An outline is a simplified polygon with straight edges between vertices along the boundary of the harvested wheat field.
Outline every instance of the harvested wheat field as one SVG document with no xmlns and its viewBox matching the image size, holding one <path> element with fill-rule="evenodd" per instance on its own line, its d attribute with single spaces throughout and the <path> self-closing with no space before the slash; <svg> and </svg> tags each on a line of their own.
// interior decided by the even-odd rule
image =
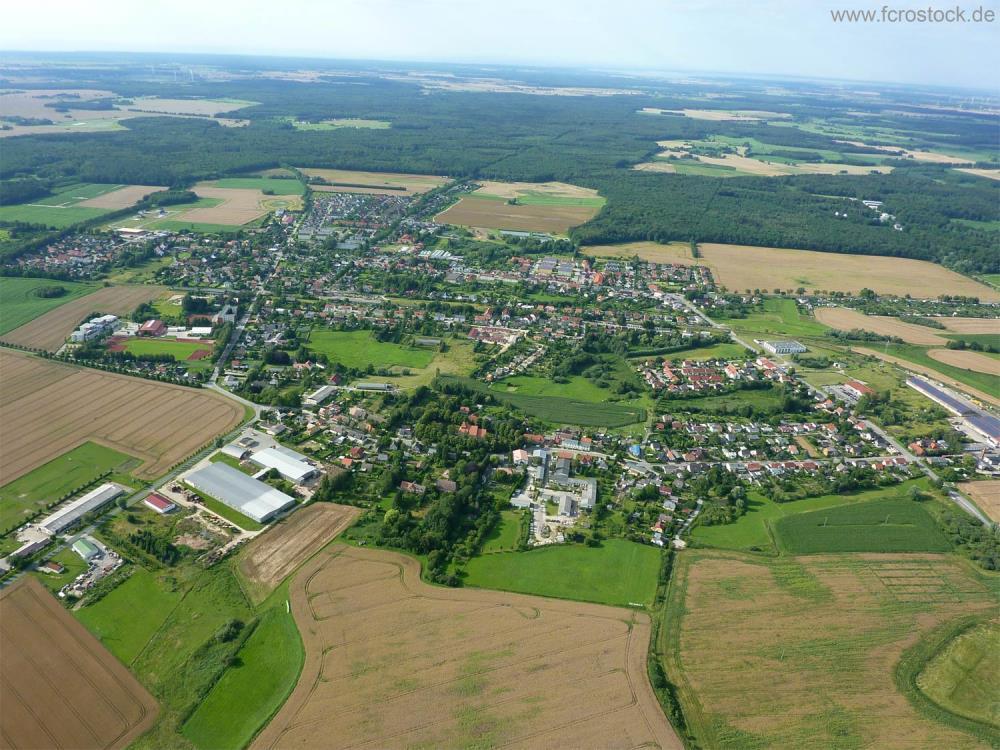
<svg viewBox="0 0 1000 750">
<path fill-rule="evenodd" d="M 241 574 L 259 588 L 259 600 L 263 598 L 297 568 L 352 524 L 361 512 L 359 508 L 331 503 L 315 503 L 284 519 L 253 540 L 244 551 L 239 567 Z"/>
<path fill-rule="evenodd" d="M 150 194 L 167 189 L 164 187 L 136 185 L 128 185 L 111 192 L 74 204 L 78 207 L 84 207 L 117 210 L 128 208 Z"/>
<path fill-rule="evenodd" d="M 973 318 L 951 317 L 936 318 L 950 331 L 959 333 L 976 334 L 1000 334 L 1000 319 L 994 318 Z"/>
<path fill-rule="evenodd" d="M 597 209 L 585 206 L 549 205 L 510 205 L 503 201 L 464 197 L 458 202 L 434 218 L 440 223 L 500 230 L 544 232 L 563 235 L 570 228 L 586 222 L 597 213 Z"/>
<path fill-rule="evenodd" d="M 699 243 L 704 263 L 711 268 L 717 281 L 731 290 L 779 288 L 855 292 L 867 287 L 881 294 L 910 295 L 917 298 L 936 298 L 942 294 L 974 296 L 984 301 L 1000 301 L 1000 292 L 972 279 L 930 262 L 903 258 L 855 255 L 804 250 L 708 243 Z"/>
<path fill-rule="evenodd" d="M 545 182 L 541 183 L 523 182 L 505 182 L 484 180 L 477 183 L 481 186 L 474 192 L 478 195 L 494 196 L 505 199 L 522 198 L 529 196 L 574 199 L 591 199 L 599 201 L 599 196 L 596 190 L 561 182 Z"/>
<path fill-rule="evenodd" d="M 867 144 L 861 141 L 847 140 L 836 140 L 836 142 L 893 153 L 900 153 L 902 157 L 933 164 L 963 164 L 975 160 L 967 157 L 958 157 L 931 151 L 915 150 L 910 150 L 900 146 L 878 145 Z"/>
<path fill-rule="evenodd" d="M 216 393 L 72 366 L 8 350 L 0 350 L 0 381 L 4 382 L 0 398 L 0 423 L 4 426 L 0 454 L 0 474 L 6 483 L 89 440 L 143 459 L 144 465 L 133 473 L 139 479 L 153 479 L 218 435 L 233 429 L 243 418 L 243 406 Z"/>
<path fill-rule="evenodd" d="M 273 199 L 273 196 L 266 196 L 262 191 L 254 189 L 216 187 L 205 184 L 199 184 L 192 189 L 200 198 L 209 198 L 221 200 L 218 205 L 191 209 L 180 214 L 176 219 L 188 223 L 213 224 L 229 226 L 239 226 L 257 220 L 268 212 L 265 201 Z"/>
<path fill-rule="evenodd" d="M 2 336 L 3 341 L 23 346 L 54 352 L 61 348 L 72 331 L 91 313 L 123 315 L 129 314 L 142 303 L 158 298 L 166 288 L 158 286 L 114 286 L 104 288 L 61 305 Z"/>
<path fill-rule="evenodd" d="M 961 490 L 971 497 L 978 507 L 995 523 L 1000 523 L 1000 480 L 986 480 L 984 481 L 966 482 L 958 485 Z"/>
<path fill-rule="evenodd" d="M 786 748 L 977 748 L 985 745 L 973 736 L 923 716 L 896 687 L 892 674 L 903 652 L 933 628 L 960 617 L 997 611 L 995 582 L 963 559 L 944 555 L 860 554 L 800 557 L 769 560 L 749 555 L 698 550 L 681 555 L 675 568 L 665 620 L 668 666 L 691 730 L 701 746 L 715 748 L 777 747 Z"/>
<path fill-rule="evenodd" d="M 985 403 L 1000 407 L 1000 399 L 990 394 L 949 377 L 930 367 L 895 356 L 887 354 L 871 348 L 856 346 L 851 346 L 850 350 L 856 353 L 876 358 L 895 365 L 905 370 L 926 375 L 959 391 L 972 396 Z"/>
<path fill-rule="evenodd" d="M 419 565 L 414 559 L 394 553 L 335 545 L 308 563 L 291 584 L 292 609 L 306 648 L 306 660 L 300 680 L 288 701 L 253 744 L 252 748 L 331 747 L 410 748 L 494 747 L 547 748 L 682 748 L 649 686 L 645 664 L 651 623 L 643 612 L 480 590 L 456 590 L 429 586 L 419 581 Z"/>
<path fill-rule="evenodd" d="M 861 329 L 885 336 L 895 336 L 908 343 L 921 345 L 942 346 L 947 343 L 947 339 L 937 333 L 931 328 L 901 321 L 896 318 L 885 316 L 870 316 L 852 309 L 840 307 L 820 307 L 815 309 L 815 316 L 818 321 L 837 330 L 846 331 L 854 329 Z"/>
<path fill-rule="evenodd" d="M 440 176 L 382 172 L 370 172 L 349 170 L 314 168 L 303 168 L 299 170 L 310 177 L 320 177 L 327 181 L 329 185 L 310 185 L 311 189 L 323 192 L 365 192 L 406 195 L 415 195 L 427 192 L 449 182 L 449 178 Z"/>
<path fill-rule="evenodd" d="M 581 247 L 580 252 L 585 255 L 596 257 L 613 258 L 628 258 L 637 257 L 655 263 L 689 265 L 696 265 L 699 261 L 691 257 L 688 243 L 679 243 L 665 244 L 649 241 L 633 242 L 609 245 L 597 245 Z"/>
<path fill-rule="evenodd" d="M 930 349 L 927 353 L 930 358 L 943 363 L 964 369 L 1000 376 L 1000 360 L 978 352 L 966 350 L 938 349 Z"/>
<path fill-rule="evenodd" d="M 0 682 L 3 698 L 0 713 L 0 744 L 5 748 L 44 748 L 48 750 L 82 750 L 125 747 L 154 723 L 158 710 L 155 700 L 117 660 L 33 577 L 24 577 L 16 584 L 0 593 Z"/>
</svg>

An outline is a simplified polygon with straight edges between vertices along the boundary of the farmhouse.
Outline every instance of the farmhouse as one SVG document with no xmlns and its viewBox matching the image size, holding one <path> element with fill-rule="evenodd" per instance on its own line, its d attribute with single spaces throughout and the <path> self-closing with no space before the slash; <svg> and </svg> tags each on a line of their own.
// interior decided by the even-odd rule
<svg viewBox="0 0 1000 750">
<path fill-rule="evenodd" d="M 266 469 L 275 469 L 286 479 L 296 483 L 300 483 L 318 474 L 318 469 L 307 462 L 305 456 L 282 446 L 277 446 L 259 451 L 251 455 L 250 461 L 259 466 Z"/>
<path fill-rule="evenodd" d="M 46 533 L 53 536 L 61 532 L 78 521 L 86 514 L 103 506 L 123 494 L 123 490 L 118 485 L 111 483 L 106 483 L 77 499 L 64 505 L 55 512 L 39 523 L 39 527 Z"/>
<path fill-rule="evenodd" d="M 259 523 L 265 523 L 282 511 L 294 506 L 295 500 L 290 496 L 223 463 L 214 463 L 194 471 L 186 476 L 183 480 L 194 489 L 220 502 Z"/>
<path fill-rule="evenodd" d="M 160 514 L 166 514 L 176 509 L 176 505 L 157 493 L 152 493 L 144 499 L 144 504 L 154 511 Z"/>
</svg>

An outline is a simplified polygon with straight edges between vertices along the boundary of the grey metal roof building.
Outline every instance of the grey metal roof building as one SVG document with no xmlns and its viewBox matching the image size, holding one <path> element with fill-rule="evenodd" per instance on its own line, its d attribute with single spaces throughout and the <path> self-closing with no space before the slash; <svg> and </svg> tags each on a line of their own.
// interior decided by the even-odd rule
<svg viewBox="0 0 1000 750">
<path fill-rule="evenodd" d="M 193 471 L 184 478 L 185 482 L 195 489 L 260 523 L 264 523 L 282 511 L 295 505 L 294 498 L 226 464 L 219 462 Z"/>
</svg>

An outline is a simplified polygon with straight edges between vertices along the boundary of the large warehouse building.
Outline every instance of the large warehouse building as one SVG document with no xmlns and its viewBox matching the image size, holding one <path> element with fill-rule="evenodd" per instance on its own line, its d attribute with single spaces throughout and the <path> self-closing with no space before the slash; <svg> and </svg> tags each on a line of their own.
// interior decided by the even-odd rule
<svg viewBox="0 0 1000 750">
<path fill-rule="evenodd" d="M 290 449 L 280 446 L 276 446 L 255 452 L 250 458 L 251 462 L 265 469 L 275 469 L 286 479 L 295 483 L 300 483 L 316 475 L 318 470 L 306 461 L 306 457 Z"/>
<path fill-rule="evenodd" d="M 296 502 L 292 497 L 224 463 L 214 463 L 189 473 L 184 479 L 186 483 L 201 493 L 217 500 L 259 523 L 265 523 L 282 511 L 293 506 Z"/>
<path fill-rule="evenodd" d="M 58 534 L 78 521 L 87 513 L 99 508 L 123 494 L 122 488 L 112 483 L 106 483 L 89 492 L 77 499 L 62 506 L 38 524 L 43 531 L 51 535 Z"/>
</svg>

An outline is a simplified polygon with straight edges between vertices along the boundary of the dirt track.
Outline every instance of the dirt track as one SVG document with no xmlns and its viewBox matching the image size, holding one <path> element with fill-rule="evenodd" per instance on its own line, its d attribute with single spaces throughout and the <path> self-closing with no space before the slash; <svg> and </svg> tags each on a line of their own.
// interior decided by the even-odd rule
<svg viewBox="0 0 1000 750">
<path fill-rule="evenodd" d="M 292 609 L 306 647 L 306 660 L 302 675 L 287 703 L 253 743 L 252 748 L 329 747 L 407 748 L 411 747 L 630 748 L 682 748 L 647 682 L 646 659 L 650 628 L 646 614 L 621 609 L 479 590 L 458 590 L 433 587 L 420 582 L 418 562 L 399 554 L 337 545 L 319 554 L 302 569 L 291 586 Z"/>
<path fill-rule="evenodd" d="M 244 416 L 241 405 L 215 393 L 71 366 L 8 350 L 0 350 L 0 423 L 3 431 L 0 446 L 0 474 L 5 484 L 90 439 L 144 460 L 144 465 L 134 473 L 138 478 L 153 479 L 219 434 L 234 428 Z"/>
<path fill-rule="evenodd" d="M 4 748 L 44 748 L 50 750 L 83 750 L 125 747 L 154 723 L 158 710 L 156 701 L 116 659 L 34 578 L 27 577 L 0 594 L 0 689 L 3 693 L 0 714 L 0 745 Z"/>
<path fill-rule="evenodd" d="M 246 548 L 239 566 L 240 572 L 250 581 L 261 584 L 265 594 L 280 583 L 299 566 L 348 527 L 360 514 L 361 510 L 355 507 L 330 503 L 316 503 L 298 511 L 253 540 Z"/>
<path fill-rule="evenodd" d="M 2 340 L 16 344 L 55 352 L 60 348 L 73 330 L 91 313 L 123 315 L 130 313 L 140 304 L 158 298 L 166 288 L 159 286 L 114 286 L 104 288 L 66 303 L 3 335 Z"/>
</svg>

